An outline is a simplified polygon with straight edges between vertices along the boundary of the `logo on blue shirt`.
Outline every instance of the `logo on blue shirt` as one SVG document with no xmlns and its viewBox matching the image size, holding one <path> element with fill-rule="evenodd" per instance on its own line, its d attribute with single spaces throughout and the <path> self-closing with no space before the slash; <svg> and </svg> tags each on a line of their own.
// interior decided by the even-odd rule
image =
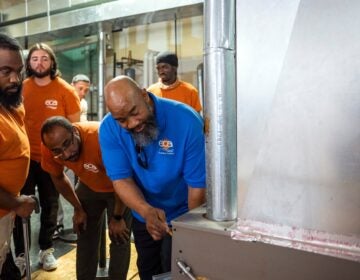
<svg viewBox="0 0 360 280">
<path fill-rule="evenodd" d="M 163 139 L 158 141 L 160 149 L 159 152 L 161 154 L 165 154 L 172 155 L 174 154 L 174 150 L 173 143 L 171 140 L 165 139 Z"/>
</svg>

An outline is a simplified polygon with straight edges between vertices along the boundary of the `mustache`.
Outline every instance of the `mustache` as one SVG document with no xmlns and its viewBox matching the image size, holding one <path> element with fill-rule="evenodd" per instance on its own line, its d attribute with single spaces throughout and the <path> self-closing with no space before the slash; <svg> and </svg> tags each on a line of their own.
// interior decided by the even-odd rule
<svg viewBox="0 0 360 280">
<path fill-rule="evenodd" d="M 4 89 L 5 93 L 6 92 L 14 90 L 19 91 L 21 87 L 21 83 L 15 83 L 17 84 L 12 84 L 12 85 L 5 88 Z"/>
<path fill-rule="evenodd" d="M 13 84 L 9 86 L 4 89 L 0 89 L 0 104 L 4 106 L 5 108 L 9 109 L 18 107 L 21 104 L 22 100 L 22 96 L 21 92 L 22 88 L 22 84 L 18 84 Z"/>
</svg>

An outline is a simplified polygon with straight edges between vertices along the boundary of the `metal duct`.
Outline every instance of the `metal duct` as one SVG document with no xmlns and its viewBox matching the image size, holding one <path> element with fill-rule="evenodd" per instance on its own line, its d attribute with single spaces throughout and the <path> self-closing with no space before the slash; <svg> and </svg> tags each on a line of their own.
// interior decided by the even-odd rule
<svg viewBox="0 0 360 280">
<path fill-rule="evenodd" d="M 148 50 L 145 54 L 144 56 L 143 77 L 143 87 L 148 87 L 152 84 L 156 82 L 158 78 L 157 76 L 155 59 L 158 53 L 157 51 Z"/>
<path fill-rule="evenodd" d="M 204 108 L 204 66 L 203 63 L 200 63 L 197 67 L 197 83 L 199 96 L 202 108 Z M 203 109 L 201 113 L 202 116 L 203 114 L 202 112 L 205 110 Z"/>
<path fill-rule="evenodd" d="M 204 82 L 205 96 L 204 101 L 204 112 L 206 127 L 206 164 L 208 193 L 207 206 L 207 215 L 211 220 L 220 221 L 234 220 L 237 216 L 237 180 L 236 117 L 235 64 L 235 0 L 209 0 L 204 2 L 205 27 Z"/>
<path fill-rule="evenodd" d="M 99 26 L 99 51 L 98 55 L 99 55 L 98 82 L 98 120 L 102 120 L 104 113 L 105 104 L 104 101 L 104 93 L 103 95 L 105 82 L 104 81 L 106 62 L 106 34 L 104 30 L 103 29 L 103 24 L 99 22 L 98 28 Z"/>
<path fill-rule="evenodd" d="M 6 9 L 0 10 L 0 32 L 8 33 L 15 37 L 33 36 L 35 42 L 40 35 L 41 41 L 50 40 L 56 35 L 61 38 L 65 36 L 77 34 L 80 35 L 94 35 L 98 32 L 97 27 L 99 22 L 109 21 L 113 23 L 115 29 L 120 29 L 126 27 L 173 19 L 174 12 L 178 18 L 197 15 L 202 13 L 202 0 L 176 0 L 168 1 L 148 0 L 126 1 L 88 1 L 87 3 L 77 4 L 66 1 L 48 1 L 26 0 L 25 3 L 15 4 Z M 45 36 L 49 36 L 49 39 L 44 39 Z M 42 5 L 44 1 L 48 5 Z"/>
</svg>

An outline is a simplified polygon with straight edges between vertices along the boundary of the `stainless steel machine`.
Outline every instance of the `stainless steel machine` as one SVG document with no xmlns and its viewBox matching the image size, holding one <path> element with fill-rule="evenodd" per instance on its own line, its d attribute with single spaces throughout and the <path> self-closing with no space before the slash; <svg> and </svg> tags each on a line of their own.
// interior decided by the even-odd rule
<svg viewBox="0 0 360 280">
<path fill-rule="evenodd" d="M 172 279 L 244 279 L 248 280 L 311 279 L 360 279 L 360 71 L 360 34 L 358 30 L 360 23 L 360 3 L 355 0 L 313 1 L 309 0 L 281 1 L 238 0 L 234 1 L 205 1 L 205 52 L 204 56 L 205 114 L 207 133 L 207 181 L 209 197 L 207 206 L 193 211 L 174 221 Z"/>
</svg>

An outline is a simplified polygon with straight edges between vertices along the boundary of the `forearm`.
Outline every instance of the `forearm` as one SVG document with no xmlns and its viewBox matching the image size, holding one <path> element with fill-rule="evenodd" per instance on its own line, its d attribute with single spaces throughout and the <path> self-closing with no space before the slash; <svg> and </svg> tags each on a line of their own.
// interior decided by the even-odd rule
<svg viewBox="0 0 360 280">
<path fill-rule="evenodd" d="M 206 199 L 205 197 L 206 193 L 206 189 L 204 188 L 194 188 L 190 186 L 188 188 L 188 206 L 189 210 L 193 209 L 205 203 Z"/>
<path fill-rule="evenodd" d="M 147 203 L 142 193 L 138 187 L 135 183 L 132 178 L 126 178 L 128 179 L 124 179 L 113 181 L 113 185 L 116 192 L 119 197 L 124 204 L 138 213 L 143 217 L 145 217 L 148 210 L 154 207 Z"/>
<path fill-rule="evenodd" d="M 115 191 L 114 193 L 114 199 L 115 201 L 114 206 L 113 215 L 119 215 L 123 216 L 124 212 L 125 212 L 126 206 L 119 197 Z"/>
<path fill-rule="evenodd" d="M 12 210 L 19 206 L 20 203 L 19 202 L 16 196 L 13 195 L 2 188 L 0 186 L 0 208 L 5 209 Z"/>
<path fill-rule="evenodd" d="M 63 195 L 64 198 L 76 209 L 82 209 L 81 203 L 80 202 L 69 179 L 64 173 L 63 174 L 59 176 L 55 176 L 51 175 L 51 177 L 58 192 Z"/>
</svg>

